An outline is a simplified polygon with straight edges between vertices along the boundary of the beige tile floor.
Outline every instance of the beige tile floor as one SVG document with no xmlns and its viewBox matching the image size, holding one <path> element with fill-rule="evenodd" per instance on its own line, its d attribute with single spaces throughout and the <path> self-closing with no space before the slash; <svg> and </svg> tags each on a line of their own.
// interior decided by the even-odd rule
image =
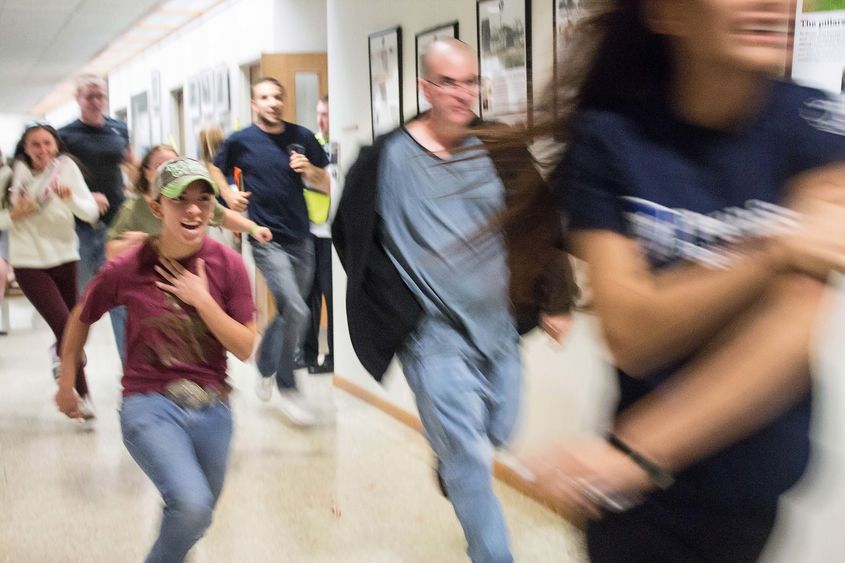
<svg viewBox="0 0 845 563">
<path fill-rule="evenodd" d="M 330 421 L 315 430 L 289 428 L 271 404 L 260 403 L 252 393 L 254 367 L 234 361 L 230 371 L 237 390 L 232 399 L 237 423 L 229 475 L 211 528 L 191 554 L 194 563 L 329 562 L 395 563 L 466 562 L 464 539 L 449 504 L 438 495 L 432 478 L 431 455 L 422 437 L 377 410 L 332 387 L 328 377 L 310 378 L 304 390 Z M 85 433 L 59 415 L 52 403 L 53 385 L 46 348 L 53 342 L 48 328 L 21 296 L 11 299 L 12 332 L 0 339 L 0 562 L 17 563 L 103 562 L 114 563 L 142 561 L 158 525 L 160 502 L 155 490 L 128 455 L 121 442 L 116 412 L 119 398 L 118 363 L 107 319 L 94 325 L 88 348 L 90 378 L 99 413 L 97 431 Z M 582 536 L 562 519 L 500 483 L 495 488 L 503 504 L 517 562 L 584 562 Z"/>
</svg>

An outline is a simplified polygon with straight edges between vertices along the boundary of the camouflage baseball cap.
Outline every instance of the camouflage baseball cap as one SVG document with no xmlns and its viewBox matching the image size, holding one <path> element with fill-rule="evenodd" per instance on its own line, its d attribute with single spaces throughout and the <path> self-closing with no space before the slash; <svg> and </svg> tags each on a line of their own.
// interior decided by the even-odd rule
<svg viewBox="0 0 845 563">
<path fill-rule="evenodd" d="M 160 166 L 153 181 L 150 194 L 153 199 L 158 199 L 160 195 L 173 199 L 178 198 L 187 187 L 195 181 L 202 181 L 207 183 L 215 195 L 220 194 L 217 185 L 213 182 L 205 165 L 196 160 L 188 158 L 180 158 L 166 162 Z"/>
</svg>

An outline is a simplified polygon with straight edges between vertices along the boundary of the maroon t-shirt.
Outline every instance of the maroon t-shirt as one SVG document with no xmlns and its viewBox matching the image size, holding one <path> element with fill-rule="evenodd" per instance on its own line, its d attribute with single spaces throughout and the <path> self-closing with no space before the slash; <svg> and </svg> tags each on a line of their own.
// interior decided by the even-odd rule
<svg viewBox="0 0 845 563">
<path fill-rule="evenodd" d="M 226 385 L 226 350 L 205 324 L 195 309 L 154 284 L 164 279 L 153 268 L 160 262 L 156 250 L 148 242 L 104 265 L 88 285 L 84 296 L 80 318 L 84 323 L 91 324 L 112 308 L 122 305 L 127 306 L 126 337 L 126 357 L 122 382 L 124 396 L 137 393 L 162 392 L 166 384 L 173 379 L 184 378 L 206 387 L 221 389 Z M 244 325 L 254 319 L 255 308 L 248 276 L 241 257 L 230 249 L 206 236 L 199 252 L 179 262 L 190 271 L 196 273 L 196 260 L 201 257 L 205 262 L 210 294 L 229 316 Z"/>
</svg>

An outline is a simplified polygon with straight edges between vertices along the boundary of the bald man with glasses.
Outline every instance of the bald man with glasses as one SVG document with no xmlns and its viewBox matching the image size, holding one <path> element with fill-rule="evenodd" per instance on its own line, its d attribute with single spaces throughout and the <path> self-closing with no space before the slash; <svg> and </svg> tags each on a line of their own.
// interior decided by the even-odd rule
<svg viewBox="0 0 845 563">
<path fill-rule="evenodd" d="M 503 513 L 492 488 L 493 450 L 508 441 L 518 417 L 521 381 L 519 338 L 509 295 L 509 271 L 504 238 L 498 230 L 489 228 L 505 205 L 505 189 L 496 164 L 471 128 L 476 119 L 479 83 L 477 60 L 473 49 L 461 41 L 450 39 L 433 41 L 423 57 L 421 88 L 432 108 L 405 126 L 377 139 L 373 147 L 364 149 L 348 175 L 333 227 L 333 239 L 347 276 L 347 316 L 352 344 L 361 363 L 379 381 L 396 354 L 414 395 L 427 438 L 437 457 L 437 472 L 442 490 L 451 501 L 466 538 L 470 558 L 477 563 L 513 562 Z"/>
</svg>

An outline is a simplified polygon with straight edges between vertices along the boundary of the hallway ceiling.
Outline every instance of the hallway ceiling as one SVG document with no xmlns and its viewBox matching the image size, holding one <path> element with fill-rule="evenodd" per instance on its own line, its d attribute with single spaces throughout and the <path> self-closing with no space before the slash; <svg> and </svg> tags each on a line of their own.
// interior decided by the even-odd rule
<svg viewBox="0 0 845 563">
<path fill-rule="evenodd" d="M 155 6 L 160 0 L 0 0 L 0 113 L 26 113 L 35 106 L 60 83 L 78 72 L 117 37 L 129 29 Z"/>
</svg>

